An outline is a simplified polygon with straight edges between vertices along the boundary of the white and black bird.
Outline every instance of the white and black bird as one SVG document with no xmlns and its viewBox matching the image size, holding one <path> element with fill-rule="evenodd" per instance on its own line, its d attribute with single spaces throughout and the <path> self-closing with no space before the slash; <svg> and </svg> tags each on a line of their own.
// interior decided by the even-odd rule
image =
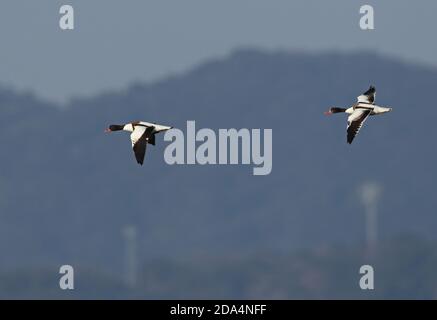
<svg viewBox="0 0 437 320">
<path fill-rule="evenodd" d="M 137 121 L 122 125 L 110 125 L 104 132 L 123 131 L 131 132 L 130 139 L 131 137 L 132 147 L 137 161 L 141 166 L 144 160 L 147 144 L 155 145 L 155 134 L 171 129 L 173 128 L 169 126 L 159 125 L 159 124 L 140 121 Z"/>
<path fill-rule="evenodd" d="M 392 111 L 392 108 L 375 105 L 375 100 L 376 90 L 374 86 L 370 86 L 368 90 L 361 95 L 357 97 L 357 103 L 348 108 L 334 107 L 330 108 L 329 111 L 325 112 L 326 115 L 331 115 L 337 113 L 344 113 L 349 114 L 348 120 L 347 131 L 347 141 L 350 145 L 354 139 L 369 116 L 378 115 L 386 113 Z"/>
</svg>

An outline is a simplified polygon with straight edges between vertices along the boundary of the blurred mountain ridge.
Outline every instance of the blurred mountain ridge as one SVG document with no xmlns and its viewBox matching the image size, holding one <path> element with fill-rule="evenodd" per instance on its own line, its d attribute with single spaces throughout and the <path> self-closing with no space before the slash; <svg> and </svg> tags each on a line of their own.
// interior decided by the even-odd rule
<svg viewBox="0 0 437 320">
<path fill-rule="evenodd" d="M 104 267 L 110 270 L 121 270 L 124 246 L 121 231 L 125 225 L 134 225 L 138 231 L 139 254 L 142 261 L 158 258 L 178 258 L 250 254 L 262 252 L 289 253 L 301 248 L 316 248 L 327 244 L 362 243 L 364 239 L 364 211 L 357 191 L 362 183 L 375 180 L 383 186 L 383 192 L 379 207 L 379 235 L 383 240 L 403 232 L 434 239 L 437 222 L 434 177 L 437 154 L 434 148 L 434 95 L 437 84 L 437 69 L 409 63 L 374 53 L 339 53 L 267 52 L 244 48 L 223 59 L 215 59 L 189 71 L 152 84 L 135 84 L 123 90 L 72 100 L 67 108 L 60 109 L 31 95 L 0 89 L 0 140 L 3 147 L 0 178 L 0 250 L 3 267 L 70 264 Z M 106 135 L 102 132 L 109 124 L 127 122 L 138 119 L 167 124 L 184 130 L 187 120 L 196 120 L 196 128 L 273 128 L 273 169 L 270 175 L 263 177 L 252 176 L 252 166 L 168 166 L 162 158 L 166 144 L 159 135 L 156 147 L 150 146 L 143 168 L 135 163 L 127 133 Z M 369 119 L 352 146 L 346 144 L 346 116 L 324 117 L 323 112 L 333 105 L 350 106 L 372 83 L 377 89 L 376 103 L 394 107 L 393 113 Z"/>
</svg>

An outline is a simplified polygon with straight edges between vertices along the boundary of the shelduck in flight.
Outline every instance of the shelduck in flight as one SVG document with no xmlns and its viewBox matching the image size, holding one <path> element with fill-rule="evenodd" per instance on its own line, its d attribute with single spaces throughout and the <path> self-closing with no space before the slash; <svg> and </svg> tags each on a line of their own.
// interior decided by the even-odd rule
<svg viewBox="0 0 437 320">
<path fill-rule="evenodd" d="M 137 161 L 141 166 L 144 160 L 147 144 L 155 145 L 155 136 L 157 133 L 172 129 L 172 127 L 146 122 L 139 121 L 121 125 L 110 125 L 104 132 L 123 131 L 131 132 L 130 139 L 131 137 L 132 147 Z"/>
<path fill-rule="evenodd" d="M 374 104 L 376 91 L 375 86 L 371 86 L 366 92 L 361 95 L 357 97 L 357 102 L 352 106 L 348 108 L 333 107 L 328 111 L 324 113 L 327 115 L 331 115 L 337 113 L 345 113 L 349 114 L 348 120 L 347 133 L 347 141 L 350 145 L 358 133 L 363 125 L 365 121 L 369 116 L 378 115 L 392 111 L 392 108 L 378 106 Z"/>
</svg>

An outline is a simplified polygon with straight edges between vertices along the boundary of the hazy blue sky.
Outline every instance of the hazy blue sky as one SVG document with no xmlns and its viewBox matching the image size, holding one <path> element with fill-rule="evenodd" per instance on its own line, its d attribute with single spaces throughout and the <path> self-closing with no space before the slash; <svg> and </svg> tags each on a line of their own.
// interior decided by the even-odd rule
<svg viewBox="0 0 437 320">
<path fill-rule="evenodd" d="M 351 0 L 116 0 L 0 0 L 0 85 L 25 90 L 31 90 L 46 98 L 61 101 L 73 95 L 88 95 L 104 90 L 121 89 L 136 80 L 152 81 L 169 74 L 183 71 L 209 58 L 225 56 L 238 47 L 246 46 L 270 49 L 341 50 L 371 49 L 413 60 L 437 65 L 437 44 L 435 40 L 437 1 L 431 0 L 411 1 L 407 0 L 361 1 Z M 61 4 L 73 4 L 75 11 L 76 30 L 71 31 L 61 31 L 58 25 Z M 376 31 L 359 30 L 359 7 L 365 4 L 374 4 Z"/>
</svg>

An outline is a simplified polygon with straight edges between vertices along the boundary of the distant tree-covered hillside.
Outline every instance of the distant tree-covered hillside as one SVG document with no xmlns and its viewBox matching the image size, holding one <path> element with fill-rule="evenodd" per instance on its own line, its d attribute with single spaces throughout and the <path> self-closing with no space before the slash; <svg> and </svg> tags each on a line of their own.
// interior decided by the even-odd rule
<svg viewBox="0 0 437 320">
<path fill-rule="evenodd" d="M 435 167 L 437 156 L 435 148 L 434 120 L 437 116 L 434 97 L 437 84 L 437 69 L 415 65 L 372 53 L 318 54 L 240 50 L 225 59 L 211 61 L 182 74 L 151 84 L 135 84 L 123 90 L 71 101 L 65 110 L 31 96 L 0 89 L 0 142 L 2 147 L 0 179 L 0 253 L 3 267 L 33 265 L 50 267 L 65 263 L 92 268 L 101 268 L 114 272 L 121 270 L 123 255 L 122 227 L 134 224 L 138 231 L 138 245 L 141 262 L 156 258 L 177 258 L 256 254 L 260 252 L 287 253 L 302 248 L 316 248 L 326 244 L 358 244 L 364 242 L 364 212 L 357 193 L 358 187 L 366 181 L 377 181 L 384 187 L 379 208 L 379 237 L 385 239 L 402 232 L 434 238 L 436 225 Z M 166 143 L 159 135 L 156 147 L 149 146 L 144 167 L 137 166 L 132 153 L 128 135 L 121 133 L 107 135 L 102 132 L 109 124 L 126 122 L 139 119 L 167 124 L 184 130 L 187 120 L 195 120 L 198 128 L 273 128 L 273 172 L 267 176 L 252 176 L 252 166 L 168 166 L 162 158 Z M 334 105 L 350 105 L 371 83 L 377 87 L 377 103 L 395 108 L 391 114 L 370 119 L 352 145 L 346 145 L 346 117 L 340 116 L 326 118 L 322 112 Z"/>
</svg>

